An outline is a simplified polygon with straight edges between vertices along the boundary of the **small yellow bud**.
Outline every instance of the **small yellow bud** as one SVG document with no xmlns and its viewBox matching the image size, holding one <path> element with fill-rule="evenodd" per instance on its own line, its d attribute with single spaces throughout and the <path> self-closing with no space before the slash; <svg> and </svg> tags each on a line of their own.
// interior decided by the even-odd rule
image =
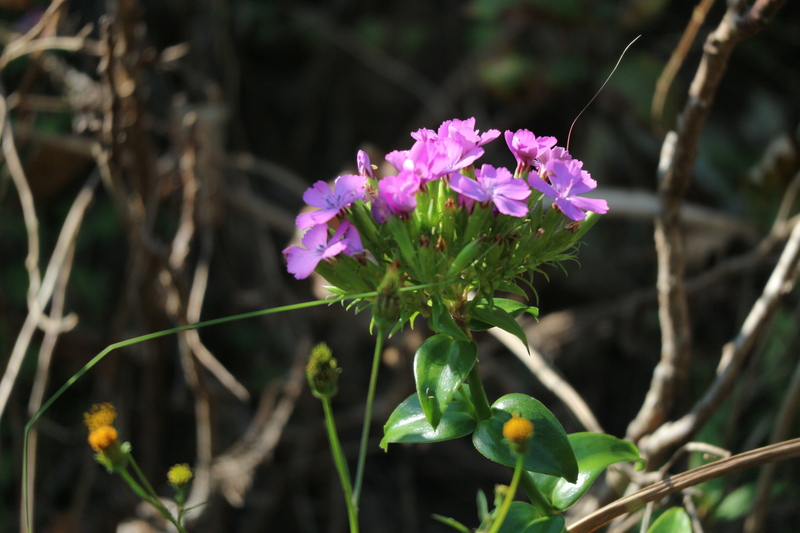
<svg viewBox="0 0 800 533">
<path fill-rule="evenodd" d="M 180 487 L 190 482 L 193 477 L 193 473 L 188 464 L 178 464 L 171 467 L 168 472 L 167 476 L 169 483 L 177 487 Z"/>
<path fill-rule="evenodd" d="M 511 418 L 504 424 L 502 432 L 504 437 L 509 443 L 516 453 L 524 453 L 527 449 L 528 444 L 534 433 L 534 425 L 528 418 L 520 417 L 518 413 L 514 413 Z"/>
<path fill-rule="evenodd" d="M 116 418 L 117 413 L 114 407 L 111 403 L 101 403 L 99 404 L 94 404 L 87 413 L 84 413 L 84 422 L 90 432 L 95 430 L 104 426 L 112 426 Z"/>
<path fill-rule="evenodd" d="M 101 426 L 91 431 L 87 440 L 94 451 L 98 453 L 103 453 L 117 443 L 118 437 L 118 432 L 113 426 L 105 425 L 106 426 Z"/>
</svg>

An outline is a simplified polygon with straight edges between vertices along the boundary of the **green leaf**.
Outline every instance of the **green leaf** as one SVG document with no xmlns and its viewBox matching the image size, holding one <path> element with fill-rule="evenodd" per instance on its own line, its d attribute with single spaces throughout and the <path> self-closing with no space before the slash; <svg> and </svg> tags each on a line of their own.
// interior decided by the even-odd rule
<svg viewBox="0 0 800 533">
<path fill-rule="evenodd" d="M 578 500 L 608 466 L 616 463 L 629 461 L 636 462 L 643 462 L 635 445 L 631 443 L 606 434 L 585 432 L 570 434 L 568 438 L 576 457 L 578 465 L 578 480 L 573 484 L 562 478 L 537 473 L 529 474 L 535 484 L 540 490 L 551 502 L 556 509 L 562 511 L 568 508 Z"/>
<path fill-rule="evenodd" d="M 433 518 L 440 522 L 453 528 L 462 533 L 471 533 L 471 530 L 459 522 L 452 518 L 436 514 L 433 514 Z"/>
<path fill-rule="evenodd" d="M 491 327 L 498 327 L 514 335 L 521 340 L 524 346 L 528 349 L 528 343 L 524 332 L 513 315 L 498 305 L 489 306 L 487 302 L 481 302 L 472 310 L 471 314 L 470 329 L 479 330 L 487 329 Z M 506 300 L 507 303 L 512 300 Z"/>
<path fill-rule="evenodd" d="M 693 531 L 690 517 L 682 507 L 673 507 L 665 512 L 648 528 L 647 533 L 692 533 Z"/>
<path fill-rule="evenodd" d="M 505 519 L 498 532 L 499 533 L 560 533 L 564 530 L 565 522 L 564 517 L 560 515 L 556 515 L 541 517 L 533 506 L 527 503 L 515 501 L 511 505 Z"/>
<path fill-rule="evenodd" d="M 510 419 L 515 412 L 531 421 L 534 426 L 534 434 L 524 458 L 523 467 L 527 470 L 565 478 L 574 483 L 578 476 L 578 466 L 575 455 L 565 432 L 552 413 L 537 400 L 526 395 L 516 393 L 501 397 L 492 405 L 492 417 L 479 423 L 473 435 L 473 444 L 481 453 L 491 460 L 513 467 L 517 463 L 514 455 L 502 434 L 502 428 L 505 422 Z"/>
<path fill-rule="evenodd" d="M 468 435 L 473 432 L 477 424 L 475 415 L 464 402 L 457 400 L 453 401 L 442 417 L 436 430 L 429 424 L 420 405 L 418 396 L 413 394 L 400 404 L 390 416 L 384 427 L 384 436 L 380 444 L 383 449 L 387 449 L 389 443 L 412 443 L 435 442 L 458 438 Z"/>
<path fill-rule="evenodd" d="M 466 334 L 458 326 L 450 314 L 439 295 L 434 295 L 431 300 L 432 311 L 430 323 L 430 327 L 437 333 L 449 335 L 452 337 L 467 339 Z"/>
<path fill-rule="evenodd" d="M 414 360 L 414 374 L 420 404 L 430 425 L 436 429 L 443 414 L 452 400 L 457 390 L 462 384 L 477 361 L 477 346 L 474 341 L 439 334 L 428 338 L 416 352 Z"/>
</svg>

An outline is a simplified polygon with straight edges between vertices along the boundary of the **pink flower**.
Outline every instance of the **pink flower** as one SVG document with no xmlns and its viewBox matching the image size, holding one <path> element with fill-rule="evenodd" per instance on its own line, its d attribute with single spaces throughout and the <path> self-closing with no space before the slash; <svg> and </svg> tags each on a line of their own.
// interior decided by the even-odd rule
<svg viewBox="0 0 800 533">
<path fill-rule="evenodd" d="M 413 212 L 417 205 L 416 194 L 419 190 L 422 182 L 419 176 L 412 171 L 405 170 L 394 176 L 386 176 L 378 182 L 379 196 L 373 203 L 373 217 L 380 223 L 385 222 L 387 215 L 394 215 L 405 216 Z"/>
<path fill-rule="evenodd" d="M 327 224 L 316 225 L 307 231 L 302 238 L 302 246 L 292 245 L 286 248 L 283 253 L 287 260 L 287 270 L 298 279 L 305 279 L 315 270 L 320 261 L 329 259 L 341 253 L 352 255 L 363 251 L 363 247 L 357 231 L 348 221 L 343 221 L 330 239 L 328 239 L 329 231 Z"/>
<path fill-rule="evenodd" d="M 363 198 L 365 193 L 366 177 L 361 175 L 344 175 L 336 178 L 333 189 L 327 182 L 319 181 L 304 192 L 303 200 L 309 205 L 320 209 L 313 212 L 300 214 L 296 219 L 296 223 L 299 229 L 305 229 L 317 225 L 326 223 L 337 216 L 344 208 Z"/>
<path fill-rule="evenodd" d="M 374 178 L 374 174 L 370 159 L 368 154 L 362 150 L 357 151 L 357 166 L 359 175 L 371 178 Z"/>
<path fill-rule="evenodd" d="M 549 197 L 554 198 L 554 205 L 569 218 L 576 221 L 583 220 L 586 216 L 585 210 L 604 215 L 608 210 L 607 200 L 584 198 L 576 195 L 595 189 L 597 184 L 590 176 L 588 172 L 581 169 L 582 163 L 577 160 L 564 161 L 559 159 L 551 159 L 541 171 L 549 182 L 538 175 L 531 175 L 528 179 L 529 184 L 534 188 Z"/>
<path fill-rule="evenodd" d="M 521 167 L 528 168 L 534 165 L 545 153 L 555 145 L 557 141 L 555 137 L 538 137 L 528 130 L 524 129 L 520 129 L 513 133 L 510 131 L 505 131 L 505 139 L 507 144 L 517 161 L 519 170 Z"/>
<path fill-rule="evenodd" d="M 522 218 L 528 214 L 528 206 L 526 201 L 531 192 L 527 184 L 521 179 L 516 179 L 506 168 L 496 168 L 490 165 L 483 165 L 476 173 L 476 181 L 460 174 L 452 175 L 450 182 L 450 187 L 461 195 L 462 200 L 469 207 L 472 200 L 483 203 L 492 202 L 499 213 Z"/>
</svg>

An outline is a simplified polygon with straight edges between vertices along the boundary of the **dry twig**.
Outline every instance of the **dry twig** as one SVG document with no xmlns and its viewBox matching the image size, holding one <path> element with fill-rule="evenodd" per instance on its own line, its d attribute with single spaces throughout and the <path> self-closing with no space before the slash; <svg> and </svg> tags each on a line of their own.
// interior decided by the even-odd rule
<svg viewBox="0 0 800 533">
<path fill-rule="evenodd" d="M 697 468 L 669 477 L 610 504 L 572 524 L 566 529 L 570 533 L 588 533 L 598 529 L 615 518 L 640 508 L 650 502 L 709 480 L 724 476 L 749 468 L 800 457 L 800 439 L 794 439 L 780 443 L 760 448 L 707 464 Z"/>
<path fill-rule="evenodd" d="M 635 442 L 658 427 L 667 417 L 677 389 L 684 380 L 691 354 L 691 333 L 685 284 L 685 261 L 683 239 L 680 227 L 681 202 L 689 185 L 697 151 L 697 142 L 733 49 L 742 40 L 765 26 L 785 0 L 760 0 L 747 11 L 744 2 L 731 3 L 721 22 L 705 43 L 703 57 L 689 91 L 689 98 L 679 119 L 676 130 L 668 134 L 664 142 L 659 170 L 659 192 L 661 208 L 656 220 L 655 236 L 658 259 L 659 316 L 662 334 L 661 359 L 654 371 L 650 388 L 640 411 L 628 427 L 626 438 Z"/>
</svg>

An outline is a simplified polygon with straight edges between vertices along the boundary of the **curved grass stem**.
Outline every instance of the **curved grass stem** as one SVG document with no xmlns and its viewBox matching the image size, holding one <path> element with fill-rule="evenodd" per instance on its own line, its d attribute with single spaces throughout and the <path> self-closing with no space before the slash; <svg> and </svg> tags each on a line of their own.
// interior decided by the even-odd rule
<svg viewBox="0 0 800 533">
<path fill-rule="evenodd" d="M 371 371 L 362 429 L 356 475 L 352 500 L 353 506 L 358 509 L 363 478 L 367 447 L 376 387 L 380 359 L 386 332 L 384 326 L 378 324 L 378 329 Z"/>
</svg>

